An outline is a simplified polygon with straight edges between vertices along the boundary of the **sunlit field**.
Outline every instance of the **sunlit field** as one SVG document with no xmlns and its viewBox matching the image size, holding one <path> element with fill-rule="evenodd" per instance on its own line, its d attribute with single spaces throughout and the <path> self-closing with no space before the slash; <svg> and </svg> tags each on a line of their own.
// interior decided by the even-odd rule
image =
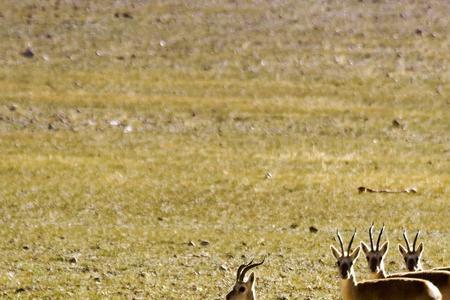
<svg viewBox="0 0 450 300">
<path fill-rule="evenodd" d="M 352 1 L 244 0 L 76 1 L 1 0 L 0 4 L 0 294 L 1 298 L 46 299 L 224 299 L 234 282 L 236 268 L 247 260 L 266 258 L 266 263 L 256 269 L 258 299 L 340 299 L 338 272 L 330 249 L 339 228 L 347 242 L 354 228 L 358 229 L 355 247 L 361 239 L 367 242 L 369 224 L 386 225 L 390 248 L 386 268 L 391 272 L 405 269 L 396 245 L 402 241 L 401 229 L 422 230 L 421 241 L 425 243 L 424 264 L 426 268 L 450 264 L 450 3 L 446 1 L 368 0 Z M 360 186 L 376 189 L 417 189 L 417 193 L 357 193 Z M 358 279 L 368 278 L 366 261 L 362 256 L 356 266 Z"/>
</svg>

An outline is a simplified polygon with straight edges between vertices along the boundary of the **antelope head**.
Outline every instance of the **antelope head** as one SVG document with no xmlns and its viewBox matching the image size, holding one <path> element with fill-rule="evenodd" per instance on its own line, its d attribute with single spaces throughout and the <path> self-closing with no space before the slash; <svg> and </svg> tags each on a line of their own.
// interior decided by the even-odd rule
<svg viewBox="0 0 450 300">
<path fill-rule="evenodd" d="M 366 256 L 367 261 L 371 272 L 374 273 L 378 273 L 384 271 L 384 259 L 388 251 L 389 244 L 387 241 L 383 243 L 380 248 L 380 243 L 382 235 L 385 227 L 384 223 L 379 233 L 376 245 L 374 245 L 373 236 L 373 231 L 374 225 L 372 224 L 369 229 L 370 247 L 363 242 L 361 242 L 361 247 Z"/>
<path fill-rule="evenodd" d="M 333 254 L 337 261 L 336 264 L 339 270 L 339 273 L 342 279 L 351 279 L 354 275 L 353 265 L 359 255 L 360 248 L 359 246 L 351 253 L 351 248 L 354 238 L 356 234 L 356 228 L 355 230 L 346 251 L 344 250 L 343 241 L 339 231 L 336 232 L 338 240 L 340 245 L 341 251 L 337 250 L 334 246 L 331 246 L 331 250 Z"/>
<path fill-rule="evenodd" d="M 246 281 L 245 277 L 247 272 L 251 269 L 258 266 L 263 264 L 265 259 L 264 258 L 261 262 L 257 263 L 253 263 L 253 260 L 246 264 L 241 265 L 238 269 L 236 275 L 236 281 L 232 290 L 226 295 L 226 300 L 256 300 L 255 285 L 255 276 L 253 272 L 252 272 Z"/>
<path fill-rule="evenodd" d="M 407 235 L 406 230 L 403 231 L 403 235 L 406 245 L 407 249 L 403 245 L 399 244 L 399 250 L 405 262 L 408 271 L 418 271 L 422 270 L 421 262 L 420 262 L 424 247 L 423 243 L 420 243 L 417 249 L 416 248 L 416 244 L 420 231 L 417 232 L 411 249 L 410 244 Z"/>
</svg>

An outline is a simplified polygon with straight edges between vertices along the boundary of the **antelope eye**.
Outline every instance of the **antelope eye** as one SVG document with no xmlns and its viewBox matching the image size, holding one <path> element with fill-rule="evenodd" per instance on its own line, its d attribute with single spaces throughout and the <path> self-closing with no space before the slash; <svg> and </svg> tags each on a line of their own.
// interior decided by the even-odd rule
<svg viewBox="0 0 450 300">
<path fill-rule="evenodd" d="M 239 292 L 241 293 L 245 292 L 246 288 L 242 286 L 239 288 Z"/>
</svg>

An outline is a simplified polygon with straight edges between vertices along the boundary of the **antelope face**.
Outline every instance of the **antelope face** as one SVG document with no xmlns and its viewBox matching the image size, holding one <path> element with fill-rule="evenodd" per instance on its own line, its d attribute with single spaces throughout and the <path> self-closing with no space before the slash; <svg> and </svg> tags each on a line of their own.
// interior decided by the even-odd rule
<svg viewBox="0 0 450 300">
<path fill-rule="evenodd" d="M 369 247 L 363 242 L 361 242 L 361 247 L 366 257 L 370 271 L 373 273 L 377 273 L 381 271 L 383 267 L 384 263 L 384 259 L 388 251 L 389 243 L 387 242 L 383 243 L 380 250 L 374 249 L 369 249 Z"/>
<path fill-rule="evenodd" d="M 255 282 L 254 273 L 252 273 L 247 281 L 248 282 L 240 282 L 236 283 L 232 290 L 227 294 L 226 299 L 227 300 L 251 300 L 255 298 L 254 286 Z"/>
<path fill-rule="evenodd" d="M 366 257 L 370 271 L 373 273 L 378 273 L 384 269 L 384 258 L 388 251 L 389 244 L 386 242 L 380 247 L 380 241 L 385 228 L 384 224 L 380 231 L 376 244 L 374 246 L 373 235 L 373 231 L 374 225 L 372 224 L 369 229 L 370 248 L 363 242 L 361 242 L 361 247 Z"/>
<path fill-rule="evenodd" d="M 351 245 L 355 236 L 356 232 L 355 231 L 349 244 L 347 252 L 344 250 L 341 235 L 337 232 L 338 239 L 340 243 L 341 247 L 341 252 L 331 245 L 331 250 L 333 255 L 336 259 L 336 265 L 338 268 L 340 277 L 343 279 L 350 279 L 353 274 L 353 266 L 357 259 L 359 255 L 360 248 L 359 246 L 349 254 L 351 249 Z"/>
<path fill-rule="evenodd" d="M 245 276 L 247 271 L 264 263 L 264 259 L 259 263 L 253 263 L 253 259 L 250 263 L 241 265 L 238 269 L 236 275 L 236 280 L 235 284 L 233 288 L 226 296 L 226 300 L 253 300 L 256 298 L 255 293 L 255 276 L 252 272 L 246 281 Z"/>
<path fill-rule="evenodd" d="M 423 251 L 423 243 L 420 243 L 419 247 L 415 250 L 408 250 L 404 247 L 401 245 L 399 245 L 399 250 L 405 262 L 405 264 L 408 270 L 409 271 L 413 272 L 414 271 L 418 271 L 422 270 L 422 267 L 420 262 Z"/>
<path fill-rule="evenodd" d="M 420 262 L 424 247 L 423 243 L 420 243 L 420 244 L 416 250 L 416 244 L 420 231 L 418 231 L 415 237 L 412 247 L 410 247 L 410 244 L 407 235 L 406 231 L 404 229 L 403 234 L 403 235 L 406 245 L 407 248 L 399 244 L 399 250 L 405 262 L 407 268 L 410 272 L 423 270 L 422 269 L 421 262 Z"/>
<path fill-rule="evenodd" d="M 337 249 L 332 250 L 333 254 L 337 260 L 336 264 L 338 268 L 340 277 L 343 279 L 348 279 L 350 278 L 353 271 L 353 265 L 359 254 L 359 250 L 360 249 L 358 246 L 350 256 L 340 256 L 339 257 L 340 253 L 334 254 L 334 251 L 337 251 Z"/>
</svg>

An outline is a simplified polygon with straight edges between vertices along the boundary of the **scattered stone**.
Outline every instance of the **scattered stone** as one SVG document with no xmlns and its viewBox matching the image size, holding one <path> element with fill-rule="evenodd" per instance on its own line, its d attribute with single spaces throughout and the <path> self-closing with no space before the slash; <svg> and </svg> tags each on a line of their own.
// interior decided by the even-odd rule
<svg viewBox="0 0 450 300">
<path fill-rule="evenodd" d="M 123 132 L 126 133 L 131 133 L 133 131 L 133 127 L 131 125 L 127 125 L 124 129 Z"/>
<path fill-rule="evenodd" d="M 290 225 L 291 230 L 292 229 L 294 229 L 298 228 L 298 224 L 294 223 Z"/>
<path fill-rule="evenodd" d="M 200 245 L 202 246 L 206 246 L 210 245 L 210 242 L 206 240 L 200 240 Z"/>
<path fill-rule="evenodd" d="M 268 172 L 266 172 L 265 177 L 265 179 L 272 179 L 273 176 L 272 173 Z"/>
<path fill-rule="evenodd" d="M 394 119 L 392 122 L 392 125 L 394 128 L 405 129 L 406 126 L 399 121 L 398 119 Z"/>
<path fill-rule="evenodd" d="M 189 241 L 188 244 L 188 246 L 195 247 L 196 247 L 196 245 L 193 241 Z"/>
<path fill-rule="evenodd" d="M 33 50 L 29 47 L 28 47 L 24 50 L 26 51 L 21 52 L 21 55 L 27 58 L 33 58 L 35 54 L 34 54 Z"/>
<path fill-rule="evenodd" d="M 30 249 L 29 246 L 25 245 L 21 248 L 24 250 L 29 250 Z"/>
<path fill-rule="evenodd" d="M 130 19 L 133 19 L 133 16 L 128 12 L 124 12 L 123 14 L 122 12 L 122 17 Z"/>
<path fill-rule="evenodd" d="M 73 264 L 77 264 L 78 262 L 78 258 L 74 256 L 69 259 L 69 263 Z"/>
<path fill-rule="evenodd" d="M 16 111 L 17 110 L 17 106 L 14 104 L 11 105 L 7 108 L 11 111 Z"/>
<path fill-rule="evenodd" d="M 18 288 L 14 291 L 17 293 L 21 293 L 26 291 L 26 289 L 24 288 Z"/>
<path fill-rule="evenodd" d="M 406 191 L 404 192 L 409 193 L 417 193 L 417 188 L 415 187 L 411 187 L 404 190 Z"/>
<path fill-rule="evenodd" d="M 220 265 L 220 270 L 224 271 L 228 271 L 228 270 L 227 266 L 223 265 Z"/>
<path fill-rule="evenodd" d="M 422 36 L 423 32 L 420 28 L 419 28 L 415 30 L 415 34 L 421 36 Z"/>
<path fill-rule="evenodd" d="M 318 231 L 318 229 L 314 226 L 310 226 L 309 229 L 310 232 L 313 233 L 317 233 Z"/>
<path fill-rule="evenodd" d="M 118 120 L 112 120 L 108 123 L 112 126 L 118 126 L 122 123 Z"/>
</svg>

